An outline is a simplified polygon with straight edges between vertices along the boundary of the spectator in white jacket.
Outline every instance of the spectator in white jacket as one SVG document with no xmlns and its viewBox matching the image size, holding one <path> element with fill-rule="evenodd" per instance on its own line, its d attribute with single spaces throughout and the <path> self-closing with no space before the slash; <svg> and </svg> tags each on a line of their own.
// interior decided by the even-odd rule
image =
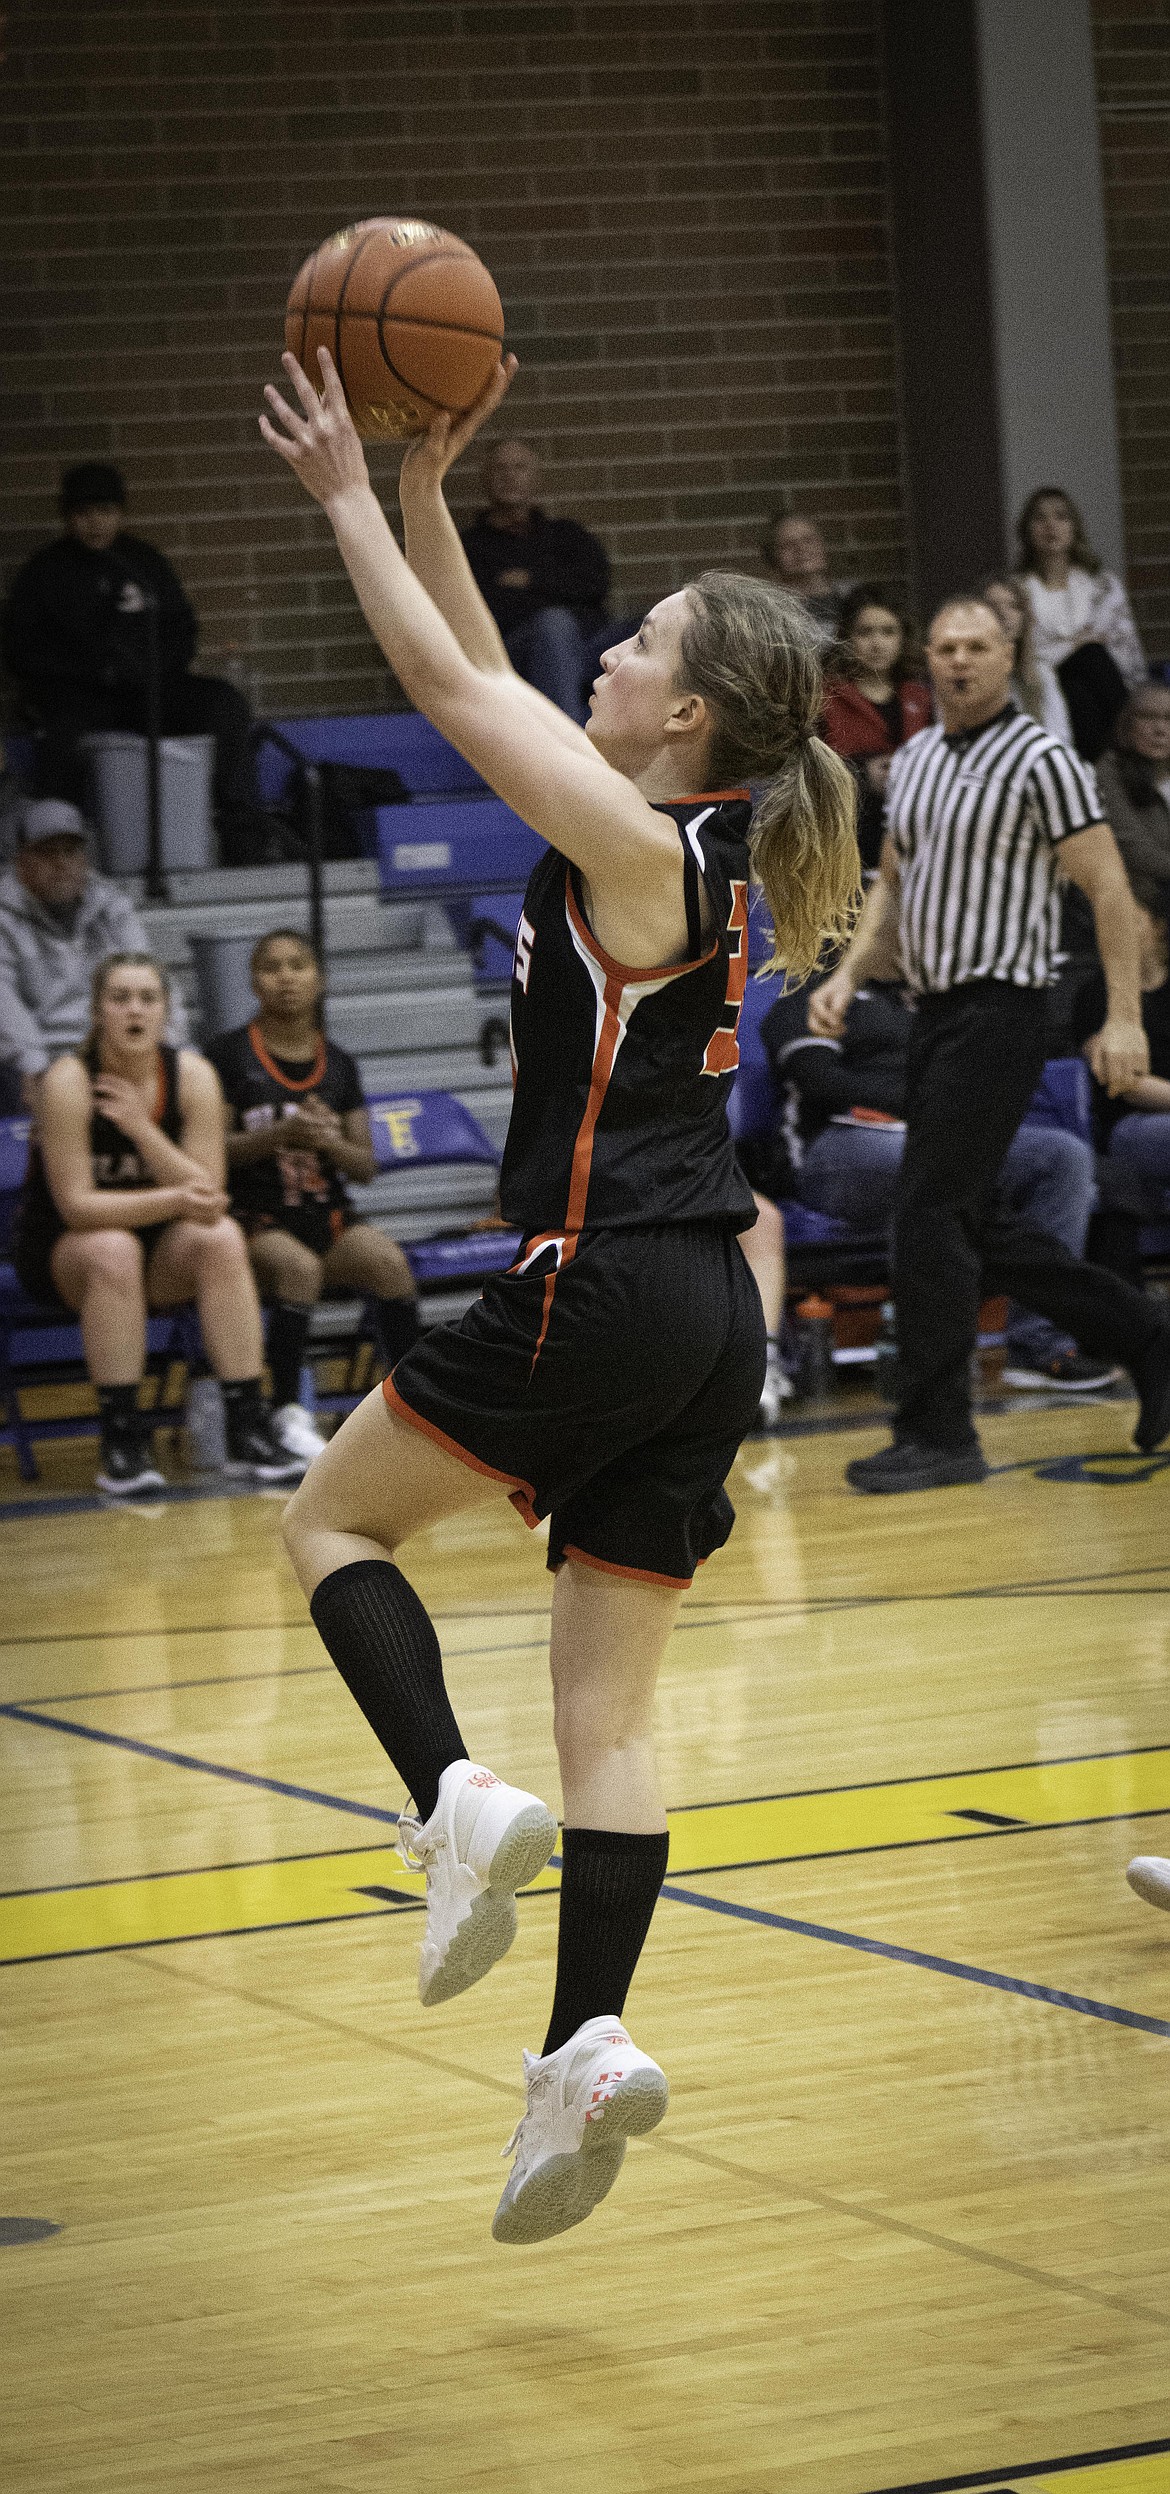
<svg viewBox="0 0 1170 2494">
<path fill-rule="evenodd" d="M 114 952 L 147 952 L 149 941 L 132 903 L 117 885 L 95 872 L 89 862 L 87 824 L 77 808 L 64 800 L 29 800 L 21 817 L 15 859 L 0 876 L 0 1074 L 9 1090 L 18 1084 L 25 1105 L 34 1107 L 40 1079 L 56 1056 L 80 1046 L 88 1027 L 92 975 L 98 963 Z M 186 1020 L 178 1000 L 171 1007 L 170 1036 L 177 1046 L 186 1042 Z"/>
<path fill-rule="evenodd" d="M 1053 666 L 1037 657 L 1030 604 L 1025 588 L 1019 580 L 1006 576 L 994 576 L 982 583 L 981 598 L 995 612 L 1013 644 L 1015 657 L 1010 693 L 1019 706 L 1051 734 L 1072 745 L 1073 735 L 1067 705 Z"/>
<path fill-rule="evenodd" d="M 1044 486 L 1031 494 L 1018 521 L 1019 571 L 1031 612 L 1036 658 L 1054 668 L 1069 709 L 1077 751 L 1092 762 L 1106 748 L 1126 694 L 1149 680 L 1149 669 L 1124 586 L 1117 576 L 1105 569 L 1088 540 L 1080 511 L 1062 487 Z"/>
</svg>

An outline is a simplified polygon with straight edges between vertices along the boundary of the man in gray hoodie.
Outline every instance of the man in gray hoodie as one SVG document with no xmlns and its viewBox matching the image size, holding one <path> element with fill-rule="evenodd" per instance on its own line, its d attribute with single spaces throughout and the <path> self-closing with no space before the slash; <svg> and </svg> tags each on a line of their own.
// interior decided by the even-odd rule
<svg viewBox="0 0 1170 2494">
<path fill-rule="evenodd" d="M 148 952 L 147 937 L 132 903 L 116 885 L 91 869 L 85 820 L 76 807 L 62 800 L 44 799 L 27 802 L 21 820 L 15 859 L 0 876 L 0 1077 L 32 1108 L 40 1078 L 55 1057 L 80 1045 L 89 1027 L 91 977 L 97 964 L 113 952 Z M 177 1045 L 188 1037 L 181 1001 L 172 1002 L 170 1036 Z"/>
</svg>

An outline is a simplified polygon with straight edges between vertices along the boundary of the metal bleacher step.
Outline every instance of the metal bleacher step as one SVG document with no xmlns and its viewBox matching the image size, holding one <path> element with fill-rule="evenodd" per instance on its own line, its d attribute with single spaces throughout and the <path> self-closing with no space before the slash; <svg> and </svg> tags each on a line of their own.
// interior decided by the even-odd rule
<svg viewBox="0 0 1170 2494">
<path fill-rule="evenodd" d="M 354 1198 L 362 1206 L 364 1218 L 384 1217 L 390 1224 L 420 1210 L 454 1220 L 466 1213 L 474 1221 L 494 1205 L 498 1174 L 490 1164 L 459 1163 L 436 1166 L 402 1167 L 379 1172 Z"/>
<path fill-rule="evenodd" d="M 170 871 L 166 879 L 170 905 L 185 908 L 192 904 L 308 901 L 308 871 L 305 865 L 295 862 L 259 866 Z M 353 894 L 378 895 L 381 888 L 379 866 L 374 858 L 326 862 L 321 873 L 325 901 Z M 143 876 L 119 876 L 119 885 L 135 903 L 143 903 L 145 893 Z"/>
<path fill-rule="evenodd" d="M 364 1090 L 369 1098 L 425 1090 L 443 1090 L 464 1098 L 472 1114 L 483 1122 L 479 1094 L 487 1093 L 498 1099 L 507 1064 L 485 1065 L 479 1049 L 468 1046 L 356 1052 Z"/>
<path fill-rule="evenodd" d="M 327 1014 L 327 1029 L 336 1043 L 359 1058 L 372 1047 L 384 1046 L 390 1036 L 406 1051 L 428 1051 L 428 1061 L 437 1052 L 478 1046 L 485 1015 L 468 976 L 464 985 L 453 980 L 421 986 L 417 981 L 390 994 L 380 993 L 331 996 Z"/>
<path fill-rule="evenodd" d="M 329 959 L 346 954 L 413 951 L 455 955 L 459 951 L 447 914 L 440 905 L 422 902 L 385 904 L 357 893 L 326 899 L 324 916 L 326 954 Z M 188 938 L 209 936 L 258 938 L 283 923 L 308 933 L 309 913 L 307 900 L 284 905 L 269 899 L 200 900 L 143 905 L 140 913 L 152 947 L 169 965 L 188 959 Z"/>
</svg>

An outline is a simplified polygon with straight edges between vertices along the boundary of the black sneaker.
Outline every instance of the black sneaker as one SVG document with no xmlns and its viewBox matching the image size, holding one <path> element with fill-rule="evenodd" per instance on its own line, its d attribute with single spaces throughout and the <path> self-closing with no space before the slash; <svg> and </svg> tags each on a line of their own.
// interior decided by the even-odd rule
<svg viewBox="0 0 1170 2494">
<path fill-rule="evenodd" d="M 1151 1452 L 1160 1446 L 1170 1431 L 1170 1328 L 1161 1328 L 1140 1360 L 1134 1363 L 1131 1374 L 1139 1396 L 1140 1410 L 1134 1433 L 1134 1444 L 1143 1452 Z"/>
<path fill-rule="evenodd" d="M 845 1477 L 853 1488 L 872 1494 L 891 1494 L 982 1482 L 989 1469 L 979 1444 L 951 1449 L 932 1446 L 909 1438 L 891 1443 L 870 1456 L 853 1460 L 845 1467 Z"/>
<path fill-rule="evenodd" d="M 1009 1359 L 1002 1372 L 1002 1385 L 1025 1390 L 1070 1393 L 1101 1391 L 1114 1382 L 1120 1372 L 1114 1364 L 1073 1351 L 1056 1353 L 1046 1360 L 1037 1363 Z"/>
<path fill-rule="evenodd" d="M 149 1430 L 118 1428 L 102 1432 L 101 1462 L 94 1483 L 98 1489 L 113 1497 L 133 1497 L 161 1491 L 167 1487 L 165 1478 L 153 1463 Z"/>
<path fill-rule="evenodd" d="M 226 1415 L 226 1460 L 223 1468 L 226 1475 L 274 1485 L 299 1483 L 308 1467 L 306 1458 L 290 1453 L 277 1437 L 269 1409 L 262 1407 L 235 1414 L 228 1408 Z"/>
</svg>

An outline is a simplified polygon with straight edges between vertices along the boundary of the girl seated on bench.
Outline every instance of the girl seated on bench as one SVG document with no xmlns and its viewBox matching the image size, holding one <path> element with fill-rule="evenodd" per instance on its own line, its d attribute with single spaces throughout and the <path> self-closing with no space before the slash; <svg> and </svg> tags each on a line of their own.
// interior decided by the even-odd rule
<svg viewBox="0 0 1170 2494">
<path fill-rule="evenodd" d="M 137 1402 L 146 1356 L 147 1311 L 196 1302 L 206 1350 L 224 1393 L 228 1472 L 268 1483 L 295 1481 L 306 1467 L 278 1444 L 261 1387 L 263 1348 L 259 1305 L 242 1231 L 229 1214 L 224 1182 L 223 1110 L 216 1073 L 197 1052 L 163 1043 L 168 1006 L 168 974 L 148 953 L 109 955 L 95 972 L 90 1030 L 81 1052 L 59 1056 L 44 1077 L 14 1246 L 14 1264 L 30 1297 L 77 1315 L 102 1420 L 98 1488 L 117 1497 L 161 1489 L 165 1480 L 153 1463 L 150 1419 Z"/>
<path fill-rule="evenodd" d="M 228 1167 L 233 1209 L 243 1227 L 261 1296 L 270 1308 L 267 1350 L 273 1385 L 274 1425 L 282 1446 L 308 1463 L 325 1443 L 298 1395 L 312 1309 L 323 1293 L 354 1295 L 373 1301 L 378 1349 L 388 1372 L 414 1340 L 419 1329 L 414 1284 L 404 1253 L 393 1240 L 355 1214 L 344 1180 L 368 1181 L 376 1166 L 358 1068 L 350 1055 L 325 1037 L 321 1027 L 322 971 L 313 947 L 300 932 L 278 929 L 260 939 L 249 964 L 260 1011 L 247 1025 L 215 1040 L 209 1051 L 222 1085 L 228 1119 Z"/>
</svg>

